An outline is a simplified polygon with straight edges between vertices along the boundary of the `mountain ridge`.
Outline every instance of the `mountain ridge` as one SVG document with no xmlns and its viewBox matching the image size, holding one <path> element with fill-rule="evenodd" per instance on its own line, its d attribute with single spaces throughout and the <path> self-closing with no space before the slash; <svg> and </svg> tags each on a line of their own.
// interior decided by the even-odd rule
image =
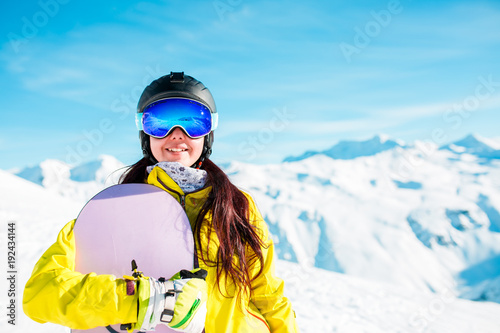
<svg viewBox="0 0 500 333">
<path fill-rule="evenodd" d="M 330 148 L 320 151 L 307 151 L 298 156 L 289 156 L 283 159 L 283 162 L 294 162 L 306 159 L 316 155 L 324 155 L 334 159 L 340 159 L 347 160 L 367 156 L 372 156 L 381 152 L 398 148 L 406 149 L 419 143 L 427 145 L 437 145 L 432 141 L 416 141 L 411 144 L 407 144 L 401 140 L 397 139 L 391 139 L 389 135 L 379 134 L 369 139 L 361 141 L 355 140 L 341 140 Z M 488 139 L 475 134 L 469 134 L 463 138 L 437 148 L 444 150 L 448 150 L 458 154 L 467 153 L 478 157 L 490 159 L 500 159 L 500 143 L 493 139 Z"/>
</svg>

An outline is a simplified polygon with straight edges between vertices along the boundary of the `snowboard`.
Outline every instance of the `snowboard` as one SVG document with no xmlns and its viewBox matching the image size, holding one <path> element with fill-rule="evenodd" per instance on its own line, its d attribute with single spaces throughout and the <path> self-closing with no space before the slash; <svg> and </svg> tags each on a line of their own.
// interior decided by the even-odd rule
<svg viewBox="0 0 500 333">
<path fill-rule="evenodd" d="M 168 279 L 182 269 L 194 269 L 194 241 L 189 221 L 184 210 L 174 197 L 165 191 L 155 186 L 146 184 L 120 184 L 106 188 L 91 199 L 80 212 L 74 225 L 74 234 L 76 247 L 75 270 L 81 273 L 112 274 L 118 278 L 132 274 L 132 259 L 136 262 L 139 270 L 146 276 L 157 278 L 164 277 Z M 73 333 L 80 332 L 107 333 L 111 331 L 126 333 L 118 324 L 110 327 L 100 327 L 88 330 L 72 330 Z M 165 325 L 158 325 L 155 332 L 176 332 Z"/>
</svg>

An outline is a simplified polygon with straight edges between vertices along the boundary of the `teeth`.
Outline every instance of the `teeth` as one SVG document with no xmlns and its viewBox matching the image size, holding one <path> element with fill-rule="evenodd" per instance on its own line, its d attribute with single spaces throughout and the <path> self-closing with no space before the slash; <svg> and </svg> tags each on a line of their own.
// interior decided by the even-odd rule
<svg viewBox="0 0 500 333">
<path fill-rule="evenodd" d="M 171 148 L 167 148 L 168 151 L 175 152 L 180 152 L 188 150 L 186 149 L 181 149 Z"/>
</svg>

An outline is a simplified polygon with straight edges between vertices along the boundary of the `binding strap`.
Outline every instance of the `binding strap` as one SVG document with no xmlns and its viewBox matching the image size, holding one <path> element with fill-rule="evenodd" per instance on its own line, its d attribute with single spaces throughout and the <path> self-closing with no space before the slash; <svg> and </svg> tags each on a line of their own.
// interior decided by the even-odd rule
<svg viewBox="0 0 500 333">
<path fill-rule="evenodd" d="M 120 333 L 117 331 L 109 325 L 105 327 L 109 332 L 114 333 Z"/>
</svg>

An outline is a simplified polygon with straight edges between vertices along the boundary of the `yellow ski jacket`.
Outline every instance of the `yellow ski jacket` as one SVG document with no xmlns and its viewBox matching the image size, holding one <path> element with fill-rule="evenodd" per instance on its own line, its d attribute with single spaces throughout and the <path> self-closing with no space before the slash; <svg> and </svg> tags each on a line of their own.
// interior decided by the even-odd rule
<svg viewBox="0 0 500 333">
<path fill-rule="evenodd" d="M 123 323 L 133 323 L 137 321 L 137 295 L 127 295 L 125 282 L 122 278 L 111 275 L 82 274 L 75 271 L 75 242 L 73 232 L 75 220 L 68 223 L 60 232 L 55 243 L 44 253 L 35 266 L 32 274 L 25 287 L 23 298 L 24 312 L 32 319 L 40 323 L 50 322 L 76 329 L 85 329 Z M 284 283 L 274 274 L 274 245 L 269 236 L 268 229 L 252 199 L 246 194 L 249 201 L 250 221 L 261 231 L 265 246 L 262 250 L 264 261 L 263 271 L 252 283 L 250 296 L 242 293 L 240 298 L 235 296 L 239 287 L 231 283 L 224 283 L 225 279 L 221 279 L 220 290 L 216 283 L 216 267 L 206 265 L 202 260 L 198 248 L 199 266 L 207 270 L 208 297 L 205 329 L 207 333 L 218 332 L 298 332 L 294 313 L 288 299 L 283 295 Z M 184 207 L 192 226 L 211 189 L 207 187 L 185 195 L 180 187 L 159 167 L 155 167 L 148 176 L 147 183 L 160 187 L 174 196 Z M 208 255 L 212 259 L 217 250 L 218 242 L 208 223 L 202 225 L 200 248 L 206 249 L 209 233 L 211 238 Z M 257 261 L 250 266 L 250 273 L 253 278 L 259 271 L 260 265 Z"/>
</svg>

